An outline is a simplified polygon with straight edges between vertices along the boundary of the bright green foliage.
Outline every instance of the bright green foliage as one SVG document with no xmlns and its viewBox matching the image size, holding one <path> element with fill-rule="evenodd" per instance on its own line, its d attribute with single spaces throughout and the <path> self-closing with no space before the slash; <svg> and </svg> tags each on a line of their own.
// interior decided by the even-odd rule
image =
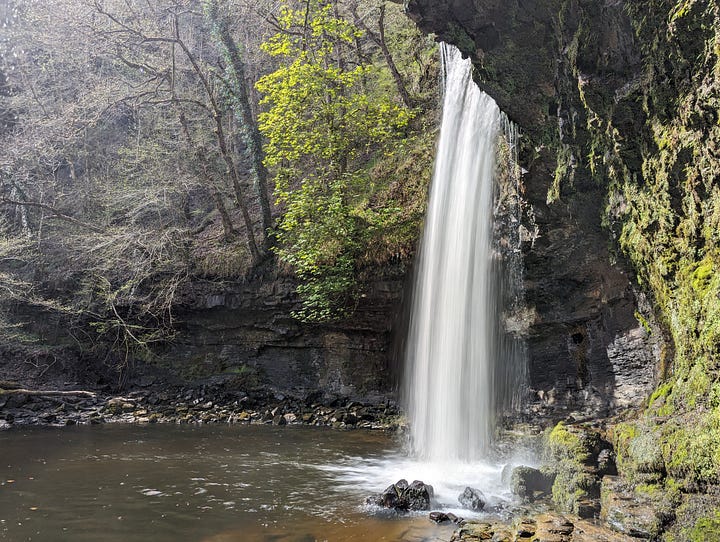
<svg viewBox="0 0 720 542">
<path fill-rule="evenodd" d="M 690 542 L 720 542 L 720 510 L 716 509 L 706 516 L 698 518 L 694 525 L 683 534 L 687 537 L 686 540 Z"/>
<path fill-rule="evenodd" d="M 311 2 L 315 9 L 304 36 L 290 34 L 294 29 L 302 28 L 305 16 L 304 11 L 284 8 L 279 19 L 286 33 L 277 33 L 262 46 L 271 55 L 280 59 L 281 65 L 277 70 L 259 80 L 256 87 L 265 95 L 261 103 L 271 107 L 260 115 L 261 130 L 268 139 L 266 165 L 279 168 L 277 179 L 276 196 L 283 202 L 289 199 L 295 183 L 300 180 L 298 168 L 300 161 L 305 172 L 312 168 L 314 176 L 321 180 L 344 174 L 363 165 L 355 163 L 374 149 L 387 144 L 399 135 L 411 119 L 411 112 L 394 103 L 392 94 L 373 95 L 371 90 L 379 68 L 368 63 L 353 66 L 343 59 L 345 49 L 353 46 L 354 40 L 362 37 L 362 31 L 343 19 L 334 16 L 332 6 Z"/>
<path fill-rule="evenodd" d="M 278 227 L 276 252 L 281 260 L 291 265 L 302 282 L 298 290 L 305 304 L 296 317 L 317 321 L 342 316 L 358 293 L 356 287 L 357 260 L 361 257 L 366 243 L 375 238 L 379 229 L 392 229 L 402 217 L 402 208 L 388 200 L 384 206 L 374 205 L 372 199 L 385 190 L 390 179 L 377 177 L 372 166 L 392 159 L 396 147 L 407 145 L 410 123 L 416 113 L 401 106 L 388 82 L 387 68 L 356 55 L 356 49 L 364 38 L 362 31 L 340 15 L 336 4 L 313 0 L 294 10 L 287 1 L 280 10 L 278 20 L 282 30 L 263 44 L 262 48 L 279 62 L 278 68 L 258 81 L 257 88 L 265 95 L 261 102 L 266 108 L 259 116 L 260 129 L 267 139 L 265 164 L 275 175 L 275 198 L 284 211 Z"/>
</svg>

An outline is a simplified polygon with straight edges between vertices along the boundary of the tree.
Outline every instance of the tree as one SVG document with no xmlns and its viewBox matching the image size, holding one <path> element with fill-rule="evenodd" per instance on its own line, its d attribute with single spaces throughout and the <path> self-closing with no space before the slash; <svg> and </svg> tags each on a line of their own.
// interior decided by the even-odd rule
<svg viewBox="0 0 720 542">
<path fill-rule="evenodd" d="M 263 162 L 262 140 L 257 123 L 254 117 L 247 87 L 244 62 L 238 45 L 233 38 L 230 31 L 226 6 L 221 6 L 221 0 L 205 0 L 204 5 L 206 15 L 212 26 L 214 35 L 221 45 L 227 64 L 226 71 L 228 75 L 226 90 L 230 97 L 230 102 L 240 123 L 240 132 L 248 154 L 256 193 L 261 209 L 263 232 L 269 232 L 271 225 L 271 215 L 267 183 L 267 171 Z"/>
<path fill-rule="evenodd" d="M 178 74 L 176 63 L 178 54 L 182 55 L 189 65 L 203 94 L 200 100 L 195 98 L 181 100 L 187 103 L 205 109 L 212 122 L 217 148 L 225 165 L 226 175 L 231 181 L 244 223 L 247 245 L 254 264 L 260 261 L 260 253 L 255 238 L 253 223 L 249 208 L 249 203 L 237 165 L 232 154 L 230 140 L 226 132 L 225 123 L 226 111 L 223 107 L 212 80 L 213 71 L 204 67 L 202 62 L 193 51 L 182 31 L 182 21 L 193 15 L 193 11 L 181 2 L 173 2 L 165 11 L 168 22 L 169 29 L 156 28 L 149 31 L 138 24 L 126 22 L 115 13 L 108 10 L 99 0 L 95 0 L 94 4 L 97 12 L 106 17 L 109 22 L 109 29 L 103 33 L 112 37 L 120 51 L 120 58 L 129 67 L 142 70 L 148 70 L 149 63 L 140 64 L 127 58 L 123 53 L 135 54 L 150 44 L 163 44 L 170 45 L 172 64 L 170 76 L 154 88 L 155 96 L 151 102 L 157 104 L 167 101 L 176 103 L 181 99 L 177 97 L 175 85 Z M 158 79 L 161 73 L 158 69 L 153 67 L 156 74 L 153 80 Z M 264 228 L 261 234 L 263 239 L 268 235 Z M 263 226 L 267 219 L 263 208 Z M 164 91 L 170 95 L 164 98 L 160 93 Z"/>
<path fill-rule="evenodd" d="M 265 95 L 260 103 L 268 108 L 259 117 L 260 128 L 267 139 L 265 164 L 275 172 L 275 195 L 284 212 L 279 225 L 277 253 L 282 260 L 292 265 L 303 282 L 299 289 L 305 304 L 297 316 L 311 320 L 324 320 L 341 314 L 352 306 L 356 259 L 371 226 L 383 220 L 386 210 L 375 211 L 369 203 L 377 184 L 367 164 L 391 154 L 392 148 L 406 139 L 408 129 L 415 112 L 397 101 L 396 94 L 383 83 L 387 71 L 359 54 L 358 42 L 365 39 L 365 32 L 341 14 L 342 6 L 336 1 L 311 0 L 296 7 L 285 1 L 275 18 L 278 31 L 261 46 L 270 56 L 279 60 L 279 68 L 257 81 L 257 88 Z"/>
<path fill-rule="evenodd" d="M 0 111 L 12 111 L 13 124 L 0 134 L 0 317 L 7 316 L 0 332 L 4 344 L 24 345 L 35 353 L 42 341 L 27 324 L 13 321 L 16 306 L 40 307 L 68 329 L 67 341 L 124 366 L 138 355 L 147 355 L 153 344 L 173 338 L 178 296 L 196 276 L 243 278 L 260 258 L 259 249 L 253 254 L 251 243 L 267 234 L 252 197 L 245 207 L 232 208 L 231 200 L 246 192 L 249 179 L 237 135 L 235 115 L 227 98 L 230 89 L 220 46 L 212 38 L 199 0 L 120 1 L 28 0 L 13 7 L 14 24 L 0 29 L 0 73 L 7 75 L 7 86 L 0 90 Z"/>
</svg>

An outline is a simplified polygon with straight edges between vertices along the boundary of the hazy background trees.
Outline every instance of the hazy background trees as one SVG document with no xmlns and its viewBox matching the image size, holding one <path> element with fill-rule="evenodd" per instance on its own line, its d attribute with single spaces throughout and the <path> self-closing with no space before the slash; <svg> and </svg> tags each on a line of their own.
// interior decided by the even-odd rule
<svg viewBox="0 0 720 542">
<path fill-rule="evenodd" d="M 154 343 L 173 339 L 179 302 L 193 280 L 248 280 L 260 264 L 266 269 L 279 256 L 282 271 L 297 273 L 303 304 L 298 317 L 327 320 L 349 312 L 360 293 L 359 281 L 368 268 L 411 253 L 421 219 L 431 154 L 436 66 L 432 42 L 418 33 L 395 3 L 351 0 L 256 1 L 234 0 L 0 0 L 0 145 L 0 309 L 4 347 L 37 363 L 51 363 L 63 348 L 76 348 L 119 365 L 151 351 Z M 48 334 L 32 315 L 39 311 L 64 332 Z"/>
</svg>

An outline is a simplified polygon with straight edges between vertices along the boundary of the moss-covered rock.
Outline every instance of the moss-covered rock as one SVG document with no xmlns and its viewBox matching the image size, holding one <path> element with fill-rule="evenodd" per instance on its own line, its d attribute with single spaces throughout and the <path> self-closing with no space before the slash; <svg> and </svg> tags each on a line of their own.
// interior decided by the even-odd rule
<svg viewBox="0 0 720 542">
<path fill-rule="evenodd" d="M 609 446 L 594 429 L 581 425 L 570 425 L 560 422 L 546 435 L 545 442 L 546 459 L 549 464 L 544 468 L 555 476 L 552 488 L 552 500 L 561 510 L 585 517 L 594 517 L 599 511 L 598 498 L 600 494 L 600 479 L 598 465 L 598 458 L 601 451 Z"/>
<path fill-rule="evenodd" d="M 720 509 L 716 500 L 706 495 L 695 495 L 691 494 L 682 496 L 682 501 L 676 510 L 676 522 L 663 537 L 664 542 L 720 542 Z"/>
<path fill-rule="evenodd" d="M 649 399 L 644 415 L 615 429 L 614 438 L 620 474 L 639 481 L 660 482 L 666 474 L 679 480 L 686 488 L 696 490 L 718 482 L 720 475 L 720 329 L 720 77 L 719 63 L 720 19 L 717 3 L 697 0 L 642 0 L 626 4 L 642 59 L 642 67 L 633 83 L 610 101 L 579 79 L 582 101 L 588 120 L 591 166 L 597 178 L 608 184 L 608 196 L 605 220 L 636 269 L 639 282 L 652 293 L 661 320 L 674 344 L 660 370 L 665 379 Z M 580 40 L 575 57 L 591 46 Z"/>
<path fill-rule="evenodd" d="M 549 472 L 544 469 L 537 469 L 526 466 L 520 466 L 513 469 L 510 481 L 512 492 L 524 501 L 533 502 L 536 498 L 551 494 L 556 474 L 555 472 Z"/>
<path fill-rule="evenodd" d="M 665 476 L 665 467 L 661 445 L 662 435 L 656 427 L 638 422 L 624 422 L 611 428 L 610 433 L 616 454 L 616 462 L 618 473 L 633 481 L 646 483 L 659 481 Z"/>
</svg>

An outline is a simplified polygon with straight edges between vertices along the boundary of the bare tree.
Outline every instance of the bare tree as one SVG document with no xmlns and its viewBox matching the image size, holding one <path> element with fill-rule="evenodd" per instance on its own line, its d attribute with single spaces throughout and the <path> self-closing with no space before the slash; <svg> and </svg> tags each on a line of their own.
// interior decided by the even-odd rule
<svg viewBox="0 0 720 542">
<path fill-rule="evenodd" d="M 205 11 L 226 57 L 228 64 L 229 79 L 227 89 L 234 99 L 232 101 L 239 119 L 243 141 L 247 149 L 249 156 L 256 194 L 261 208 L 263 230 L 267 232 L 271 227 L 271 215 L 267 183 L 267 171 L 263 163 L 262 139 L 251 107 L 245 72 L 245 65 L 238 45 L 231 34 L 228 19 L 227 4 L 218 0 L 205 0 Z"/>
</svg>

